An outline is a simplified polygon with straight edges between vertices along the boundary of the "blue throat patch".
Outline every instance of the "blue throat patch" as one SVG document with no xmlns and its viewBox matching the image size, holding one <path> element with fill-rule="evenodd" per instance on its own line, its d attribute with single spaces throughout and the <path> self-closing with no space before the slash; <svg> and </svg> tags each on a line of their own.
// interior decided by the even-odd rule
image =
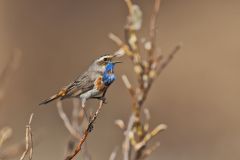
<svg viewBox="0 0 240 160">
<path fill-rule="evenodd" d="M 114 68 L 115 64 L 114 64 L 110 62 L 110 63 L 107 64 L 105 70 L 103 74 L 103 81 L 104 85 L 108 86 L 111 85 L 112 81 L 113 83 L 116 78 L 114 74 L 114 70 L 113 72 Z"/>
</svg>

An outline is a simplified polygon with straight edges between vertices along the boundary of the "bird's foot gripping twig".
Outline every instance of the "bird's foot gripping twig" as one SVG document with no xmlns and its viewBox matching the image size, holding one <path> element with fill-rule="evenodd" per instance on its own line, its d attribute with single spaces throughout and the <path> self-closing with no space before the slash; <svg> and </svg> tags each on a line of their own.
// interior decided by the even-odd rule
<svg viewBox="0 0 240 160">
<path fill-rule="evenodd" d="M 90 134 L 91 130 L 92 132 L 94 127 L 92 122 L 90 120 L 88 127 L 87 126 L 87 130 Z"/>
<path fill-rule="evenodd" d="M 99 103 L 98 109 L 97 110 L 91 118 L 87 128 L 84 132 L 84 133 L 80 139 L 79 143 L 75 149 L 73 153 L 66 157 L 65 160 L 72 160 L 81 150 L 83 144 L 86 140 L 88 136 L 88 135 L 93 129 L 93 125 L 98 116 L 103 105 L 103 101 L 101 100 Z"/>
<path fill-rule="evenodd" d="M 90 125 L 91 118 L 91 114 L 89 117 L 87 111 L 85 107 L 85 102 L 82 103 L 82 108 L 84 112 L 85 117 L 88 121 Z M 102 101 L 103 104 L 107 104 L 107 101 L 104 95 L 102 96 L 95 96 L 90 98 L 92 99 L 96 99 L 100 101 Z M 91 126 L 92 129 L 91 130 L 94 128 L 92 127 Z"/>
<path fill-rule="evenodd" d="M 92 131 L 94 127 L 93 126 L 93 122 L 91 121 L 92 119 L 95 115 L 90 115 L 90 117 L 86 119 L 90 120 L 88 121 L 89 123 L 87 130 L 90 132 Z M 100 103 L 104 104 L 108 104 L 107 103 L 105 96 L 96 96 L 91 98 L 96 99 L 100 101 Z M 86 108 L 83 108 L 85 113 L 86 117 L 88 117 L 87 114 L 86 110 L 84 109 Z"/>
<path fill-rule="evenodd" d="M 107 103 L 106 97 L 102 96 L 94 96 L 96 97 L 92 97 L 92 99 L 97 99 L 101 101 L 103 101 L 104 104 L 108 104 Z"/>
</svg>

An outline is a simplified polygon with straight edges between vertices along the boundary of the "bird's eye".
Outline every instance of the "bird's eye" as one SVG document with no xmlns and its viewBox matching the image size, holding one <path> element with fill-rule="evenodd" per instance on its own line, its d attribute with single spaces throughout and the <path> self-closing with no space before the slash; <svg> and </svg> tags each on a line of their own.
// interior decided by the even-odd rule
<svg viewBox="0 0 240 160">
<path fill-rule="evenodd" d="M 104 58 L 103 61 L 106 61 L 104 62 L 108 61 L 108 58 Z"/>
</svg>

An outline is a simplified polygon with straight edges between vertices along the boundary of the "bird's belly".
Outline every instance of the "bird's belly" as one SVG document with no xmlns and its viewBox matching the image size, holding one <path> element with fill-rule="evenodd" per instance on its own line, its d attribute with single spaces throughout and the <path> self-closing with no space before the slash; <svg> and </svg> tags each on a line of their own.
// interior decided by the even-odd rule
<svg viewBox="0 0 240 160">
<path fill-rule="evenodd" d="M 81 94 L 80 97 L 82 99 L 89 99 L 89 98 L 98 96 L 102 94 L 104 92 L 97 90 L 99 89 L 95 88 L 91 90 L 90 90 L 85 93 Z"/>
<path fill-rule="evenodd" d="M 107 86 L 105 86 L 102 80 L 102 76 L 100 76 L 95 80 L 94 84 L 94 88 L 80 95 L 80 98 L 83 99 L 88 99 L 92 97 L 96 97 L 99 96 L 106 90 Z"/>
</svg>

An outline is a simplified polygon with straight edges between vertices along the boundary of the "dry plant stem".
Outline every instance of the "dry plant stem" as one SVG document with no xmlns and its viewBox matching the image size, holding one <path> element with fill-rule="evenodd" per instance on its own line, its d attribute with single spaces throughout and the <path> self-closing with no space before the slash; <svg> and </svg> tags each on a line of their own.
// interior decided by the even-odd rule
<svg viewBox="0 0 240 160">
<path fill-rule="evenodd" d="M 12 133 L 12 129 L 9 127 L 5 127 L 1 129 L 0 132 L 0 150 L 1 148 L 1 147 L 5 141 L 11 137 Z"/>
<path fill-rule="evenodd" d="M 158 142 L 156 143 L 152 146 L 144 151 L 141 156 L 141 157 L 138 158 L 141 160 L 146 159 L 148 156 L 152 154 L 152 152 L 154 152 L 160 145 L 160 143 Z"/>
<path fill-rule="evenodd" d="M 79 143 L 75 149 L 74 153 L 66 157 L 65 160 L 72 160 L 81 150 L 83 144 L 86 140 L 88 136 L 88 135 L 91 131 L 92 130 L 93 124 L 97 118 L 98 114 L 99 114 L 101 109 L 103 105 L 103 102 L 102 99 L 99 103 L 98 109 L 97 110 L 91 119 L 86 130 L 84 132 L 83 136 L 81 138 Z"/>
<path fill-rule="evenodd" d="M 117 156 L 118 148 L 117 146 L 111 154 L 109 158 L 109 160 L 115 160 Z"/>
<path fill-rule="evenodd" d="M 132 14 L 132 5 L 133 5 L 131 0 L 125 0 L 126 3 L 130 14 L 131 12 Z"/>
<path fill-rule="evenodd" d="M 126 75 L 122 75 L 122 79 L 125 85 L 125 86 L 128 90 L 132 98 L 135 98 L 135 90 L 133 88 Z"/>
<path fill-rule="evenodd" d="M 82 132 L 82 123 L 84 119 L 84 115 L 83 114 L 81 109 L 80 111 L 80 106 L 79 99 L 73 99 L 73 106 L 71 120 L 71 122 L 64 111 L 62 106 L 62 102 L 60 101 L 57 102 L 57 107 L 60 118 L 63 120 L 65 126 L 69 132 L 71 136 L 69 139 L 68 144 L 66 148 L 66 155 L 68 155 L 73 152 L 78 141 L 79 141 L 83 138 L 82 137 L 80 133 Z M 83 156 L 85 160 L 91 160 L 91 157 L 87 149 L 87 145 L 85 142 L 83 152 Z"/>
<path fill-rule="evenodd" d="M 167 56 L 163 58 L 163 54 L 156 53 L 155 48 L 157 19 L 160 7 L 160 0 L 155 0 L 152 15 L 150 21 L 149 40 L 145 44 L 145 48 L 148 54 L 147 60 L 143 60 L 139 50 L 137 33 L 139 30 L 139 28 L 135 28 L 131 26 L 131 19 L 138 18 L 136 14 L 133 13 L 133 10 L 139 5 L 133 4 L 131 0 L 125 0 L 129 12 L 128 15 L 127 24 L 125 28 L 125 43 L 117 36 L 111 33 L 109 34 L 109 38 L 115 42 L 126 54 L 132 62 L 134 66 L 134 71 L 137 77 L 138 83 L 136 87 L 132 87 L 126 75 L 122 75 L 122 79 L 125 85 L 129 92 L 132 99 L 132 113 L 130 116 L 125 134 L 125 138 L 123 144 L 123 159 L 126 160 L 131 160 L 129 159 L 137 160 L 145 158 L 152 152 L 147 147 L 147 143 L 156 135 L 161 131 L 166 129 L 166 125 L 162 124 L 158 125 L 153 131 L 149 131 L 149 121 L 148 116 L 145 124 L 141 118 L 142 107 L 146 99 L 150 89 L 154 81 L 161 73 L 173 58 L 180 48 L 180 45 L 176 46 L 172 52 Z M 130 154 L 135 153 L 134 156 Z"/>
<path fill-rule="evenodd" d="M 60 101 L 61 100 L 57 101 L 57 106 L 58 112 L 60 116 L 63 121 L 65 126 L 68 130 L 72 136 L 80 140 L 81 138 L 81 137 L 80 133 L 75 130 L 67 116 L 63 110 L 62 106 L 62 102 Z"/>
<path fill-rule="evenodd" d="M 10 79 L 10 78 L 13 74 L 19 67 L 20 61 L 21 60 L 22 52 L 18 49 L 14 49 L 13 53 L 10 56 L 10 58 L 5 67 L 2 71 L 1 69 L 0 78 L 0 103 L 1 103 L 3 99 L 5 94 L 5 90 Z M 1 160 L 10 159 L 17 157 L 25 151 L 26 145 L 25 143 L 21 143 L 19 144 L 15 144 L 3 149 L 2 147 L 0 150 L 0 158 Z M 10 128 L 6 127 L 0 131 L 0 146 L 11 136 L 12 132 Z M 32 135 L 30 134 L 29 140 L 32 142 Z M 30 149 L 30 153 L 32 154 L 32 149 Z M 28 132 L 29 131 L 31 132 L 31 128 L 30 130 L 28 128 Z"/>
<path fill-rule="evenodd" d="M 168 127 L 164 124 L 161 124 L 159 125 L 153 130 L 145 135 L 142 141 L 138 143 L 134 146 L 136 150 L 139 150 L 143 147 L 155 136 L 160 132 L 166 130 L 167 128 Z"/>
<path fill-rule="evenodd" d="M 157 75 L 160 75 L 161 73 L 165 68 L 171 61 L 176 53 L 181 49 L 181 44 L 178 44 L 168 56 L 165 60 L 160 66 L 157 72 Z"/>
<path fill-rule="evenodd" d="M 156 77 L 154 78 L 157 78 L 162 72 L 171 61 L 176 53 L 181 49 L 181 44 L 180 44 L 176 46 L 173 50 L 167 57 L 159 66 L 154 72 L 156 72 Z M 153 83 L 154 79 L 150 79 L 148 83 L 149 83 L 147 88 L 144 89 L 144 93 L 141 100 L 139 102 L 139 106 L 142 106 L 147 97 L 149 91 Z"/>
<path fill-rule="evenodd" d="M 133 53 L 130 49 L 128 45 L 123 42 L 118 36 L 112 33 L 111 33 L 107 36 L 120 47 L 120 49 L 124 51 L 126 55 L 130 57 L 132 61 L 133 59 Z"/>
<path fill-rule="evenodd" d="M 22 142 L 22 143 L 12 145 L 4 149 L 1 149 L 0 152 L 0 159 L 3 160 L 13 159 L 19 156 L 19 155 L 23 155 L 22 154 L 25 150 L 25 143 Z"/>
<path fill-rule="evenodd" d="M 61 101 L 57 102 L 57 107 L 60 118 L 63 120 L 65 126 L 69 132 L 71 136 L 69 139 L 66 149 L 65 155 L 68 155 L 74 151 L 75 145 L 78 144 L 76 143 L 82 139 L 80 138 L 82 138 L 80 133 L 82 132 L 82 123 L 84 119 L 83 111 L 81 110 L 80 109 L 80 103 L 79 99 L 73 99 L 73 107 L 72 111 L 71 122 L 70 120 L 67 116 L 63 109 Z M 83 152 L 83 156 L 84 156 L 86 160 L 90 160 L 91 158 L 91 157 L 87 150 L 86 144 L 85 142 L 85 147 Z"/>
<path fill-rule="evenodd" d="M 84 143 L 83 152 L 83 159 L 86 160 L 91 160 L 92 158 L 89 152 L 88 151 L 88 146 L 86 142 Z"/>
<path fill-rule="evenodd" d="M 135 116 L 136 115 L 132 114 L 129 119 L 127 129 L 125 132 L 125 139 L 123 145 L 123 159 L 126 160 L 130 159 L 130 155 L 131 157 L 129 150 L 131 149 L 130 142 L 130 133 L 133 127 L 135 120 Z M 132 97 L 133 105 L 134 107 L 136 104 L 135 91 L 129 81 L 126 75 L 123 75 L 122 78 L 123 81 L 131 96 Z"/>
<path fill-rule="evenodd" d="M 73 103 L 72 118 L 72 126 L 76 129 L 74 130 L 78 130 L 78 132 L 80 132 L 79 127 L 80 129 L 79 124 L 79 117 L 80 119 L 79 115 L 80 111 L 80 106 L 79 99 L 73 99 Z"/>
<path fill-rule="evenodd" d="M 26 143 L 25 150 L 20 158 L 20 160 L 23 160 L 26 156 L 29 151 L 29 160 L 33 159 L 32 158 L 33 150 L 33 142 L 32 137 L 31 124 L 33 116 L 33 114 L 31 114 L 28 125 L 26 125 L 26 134 L 25 139 Z"/>
<path fill-rule="evenodd" d="M 156 25 L 158 14 L 159 13 L 160 5 L 161 1 L 159 0 L 155 0 L 155 4 L 153 10 L 153 11 L 150 22 L 150 31 L 149 35 L 151 44 L 151 49 L 149 51 L 149 60 L 150 66 L 153 60 L 153 56 L 155 49 L 156 32 Z"/>
<path fill-rule="evenodd" d="M 9 79 L 11 74 L 19 67 L 19 63 L 21 59 L 21 56 L 22 54 L 20 50 L 16 49 L 12 55 L 11 55 L 10 59 L 7 64 L 6 66 L 0 74 L 0 102 L 3 99 L 5 87 L 6 87 L 6 83 L 7 83 Z"/>
<path fill-rule="evenodd" d="M 125 132 L 125 138 L 123 144 L 123 159 L 125 160 L 129 160 L 131 155 L 130 152 L 131 148 L 130 141 L 130 134 L 133 127 L 135 121 L 135 117 L 134 114 L 132 114 L 129 119 L 127 129 Z"/>
<path fill-rule="evenodd" d="M 0 79 L 1 83 L 7 82 L 6 81 L 8 80 L 10 72 L 16 70 L 19 66 L 19 62 L 21 58 L 21 56 L 22 54 L 20 50 L 16 50 L 11 56 L 9 61 L 4 69 L 1 73 L 0 75 Z M 4 84 L 0 84 L 2 85 Z"/>
</svg>

